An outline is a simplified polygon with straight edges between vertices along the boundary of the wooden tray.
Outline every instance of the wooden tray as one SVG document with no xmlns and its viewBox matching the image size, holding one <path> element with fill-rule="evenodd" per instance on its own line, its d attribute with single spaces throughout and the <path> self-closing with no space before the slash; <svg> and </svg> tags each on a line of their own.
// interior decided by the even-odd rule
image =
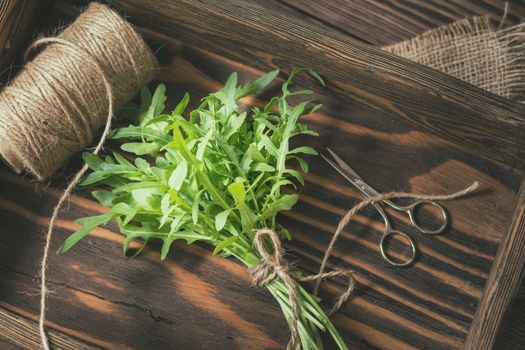
<svg viewBox="0 0 525 350">
<path fill-rule="evenodd" d="M 231 71 L 238 71 L 244 80 L 276 67 L 286 71 L 295 66 L 313 66 L 329 80 L 326 90 L 314 85 L 325 105 L 321 111 L 306 118 L 309 125 L 322 135 L 313 143 L 316 148 L 332 147 L 378 190 L 407 190 L 424 193 L 443 193 L 455 191 L 479 180 L 483 189 L 469 197 L 446 204 L 454 223 L 442 236 L 430 237 L 414 234 L 420 253 L 413 268 L 394 269 L 382 263 L 377 248 L 383 222 L 373 210 L 363 212 L 344 232 L 329 266 L 356 269 L 358 284 L 355 294 L 333 321 L 352 349 L 489 349 L 517 288 L 525 260 L 525 195 L 523 191 L 523 164 L 525 148 L 525 108 L 443 74 L 390 55 L 323 28 L 282 17 L 286 12 L 244 1 L 205 2 L 156 0 L 146 1 L 115 1 L 150 41 L 162 45 L 164 68 L 158 79 L 168 85 L 169 101 L 175 101 L 190 90 L 194 105 L 204 95 L 219 88 Z M 64 256 L 50 256 L 48 328 L 55 348 L 212 349 L 241 349 L 284 348 L 289 332 L 277 304 L 265 290 L 251 287 L 249 273 L 234 261 L 212 256 L 208 247 L 176 244 L 165 263 L 159 261 L 159 246 L 154 246 L 135 259 L 124 258 L 116 227 L 110 224 L 107 228 L 99 229 Z M 15 344 L 23 348 L 39 348 L 35 319 L 38 312 L 38 266 L 47 220 L 64 183 L 64 176 L 43 187 L 0 167 L 0 345 Z M 318 157 L 310 159 L 311 167 L 299 205 L 278 219 L 296 238 L 285 247 L 301 269 L 315 272 L 340 216 L 362 197 Z M 92 200 L 87 190 L 78 190 L 71 200 L 69 211 L 61 215 L 52 250 L 75 229 L 74 218 L 99 213 L 104 209 Z M 340 281 L 330 281 L 323 292 L 326 304 L 345 287 Z M 59 0 L 51 16 L 71 16 L 77 9 Z M 395 216 L 398 229 L 409 230 L 405 217 Z M 64 173 L 71 174 L 79 165 L 74 161 Z"/>
</svg>

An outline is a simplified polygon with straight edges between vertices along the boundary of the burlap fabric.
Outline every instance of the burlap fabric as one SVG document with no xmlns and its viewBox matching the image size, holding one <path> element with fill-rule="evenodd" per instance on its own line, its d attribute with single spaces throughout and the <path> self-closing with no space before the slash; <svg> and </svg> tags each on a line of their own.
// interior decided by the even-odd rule
<svg viewBox="0 0 525 350">
<path fill-rule="evenodd" d="M 525 23 L 502 29 L 498 29 L 491 24 L 488 17 L 475 17 L 456 22 L 433 29 L 411 39 L 383 48 L 384 50 L 449 74 L 495 94 L 525 103 Z"/>
</svg>

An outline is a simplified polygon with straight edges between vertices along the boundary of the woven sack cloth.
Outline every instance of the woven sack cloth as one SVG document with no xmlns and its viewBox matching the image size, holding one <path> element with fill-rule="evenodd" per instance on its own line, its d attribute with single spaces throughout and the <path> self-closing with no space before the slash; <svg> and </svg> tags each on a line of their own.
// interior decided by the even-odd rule
<svg viewBox="0 0 525 350">
<path fill-rule="evenodd" d="M 495 94 L 521 102 L 525 102 L 525 23 L 503 29 L 499 29 L 491 25 L 488 17 L 483 16 L 465 19 L 430 30 L 411 39 L 385 47 L 384 50 L 416 62 L 436 69 L 470 83 Z"/>
</svg>

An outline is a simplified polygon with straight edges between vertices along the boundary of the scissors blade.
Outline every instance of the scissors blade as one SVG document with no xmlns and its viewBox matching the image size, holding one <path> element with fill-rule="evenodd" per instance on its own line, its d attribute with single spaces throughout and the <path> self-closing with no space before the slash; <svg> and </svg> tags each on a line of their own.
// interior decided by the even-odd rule
<svg viewBox="0 0 525 350">
<path fill-rule="evenodd" d="M 351 180 L 350 181 L 352 182 L 360 180 L 364 182 L 363 178 L 359 175 L 345 162 L 334 152 L 329 148 L 326 148 L 327 150 L 330 154 L 335 160 L 340 168 L 342 170 L 348 175 L 344 176 L 348 179 L 350 176 Z"/>
<path fill-rule="evenodd" d="M 361 176 L 356 173 L 353 169 L 336 154 L 329 148 L 326 149 L 334 159 L 336 163 L 325 156 L 321 154 L 322 158 L 326 161 L 337 171 L 344 177 L 361 191 L 365 196 L 370 197 L 380 194 L 365 182 Z"/>
</svg>

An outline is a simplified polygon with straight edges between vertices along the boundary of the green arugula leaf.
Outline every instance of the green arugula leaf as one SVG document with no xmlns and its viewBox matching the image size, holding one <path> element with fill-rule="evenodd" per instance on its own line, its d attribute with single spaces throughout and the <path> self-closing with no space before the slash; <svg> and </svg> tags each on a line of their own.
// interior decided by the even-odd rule
<svg viewBox="0 0 525 350">
<path fill-rule="evenodd" d="M 121 149 L 124 151 L 136 154 L 136 155 L 140 155 L 153 154 L 157 152 L 161 149 L 162 145 L 159 144 L 155 142 L 143 142 L 139 143 L 135 142 L 129 142 L 131 143 L 126 143 L 121 145 Z"/>
<path fill-rule="evenodd" d="M 275 167 L 265 163 L 257 163 L 254 167 L 254 169 L 253 170 L 257 172 L 273 172 L 275 171 Z"/>
<path fill-rule="evenodd" d="M 109 191 L 101 190 L 96 190 L 98 191 L 93 191 L 91 194 L 103 205 L 107 207 L 112 207 L 113 205 L 114 200 L 117 199 L 117 195 Z"/>
<path fill-rule="evenodd" d="M 170 188 L 174 189 L 178 191 L 179 191 L 183 183 L 186 178 L 188 170 L 187 164 L 184 160 L 177 165 L 177 166 L 170 177 L 168 181 Z"/>
<path fill-rule="evenodd" d="M 238 182 L 232 183 L 232 184 L 228 186 L 228 190 L 234 199 L 237 206 L 243 205 L 246 197 L 246 193 L 243 182 Z"/>
<path fill-rule="evenodd" d="M 88 152 L 83 152 L 82 157 L 84 161 L 88 166 L 91 170 L 100 170 L 100 167 L 103 162 L 98 156 L 92 153 Z"/>
<path fill-rule="evenodd" d="M 75 222 L 83 227 L 67 238 L 57 250 L 57 254 L 61 254 L 67 251 L 90 232 L 97 227 L 107 224 L 113 217 L 115 213 L 109 212 L 109 213 L 101 215 L 89 217 L 78 219 Z"/>
<path fill-rule="evenodd" d="M 229 247 L 232 243 L 236 242 L 239 238 L 239 236 L 232 236 L 224 240 L 216 246 L 213 252 L 213 255 L 215 255 L 219 253 L 221 251 Z"/>
<path fill-rule="evenodd" d="M 268 204 L 266 211 L 262 213 L 262 218 L 266 218 L 275 216 L 278 212 L 291 210 L 293 206 L 298 202 L 299 196 L 295 194 L 290 195 L 286 194 Z"/>
<path fill-rule="evenodd" d="M 191 214 L 193 223 L 196 224 L 198 223 L 199 215 L 199 206 L 201 198 L 201 196 L 204 191 L 205 190 L 202 190 L 198 192 L 194 199 L 193 205 L 192 206 L 192 210 Z"/>
<path fill-rule="evenodd" d="M 226 221 L 231 211 L 230 209 L 226 209 L 215 216 L 215 229 L 218 231 L 222 230 L 226 224 Z"/>
<path fill-rule="evenodd" d="M 203 159 L 204 153 L 207 146 L 210 140 L 212 135 L 213 135 L 214 131 L 213 129 L 210 129 L 206 134 L 205 136 L 199 144 L 198 149 L 197 147 L 196 158 L 197 160 L 202 161 Z"/>
<path fill-rule="evenodd" d="M 245 202 L 246 198 L 246 191 L 243 182 L 239 181 L 231 184 L 228 186 L 228 190 L 234 199 L 237 208 L 240 214 L 241 220 L 241 224 L 243 232 L 248 232 L 252 230 L 257 220 L 256 216 L 251 209 L 247 206 Z"/>
<path fill-rule="evenodd" d="M 279 70 L 274 70 L 260 77 L 253 82 L 249 82 L 241 87 L 236 91 L 235 98 L 237 100 L 248 95 L 251 95 L 259 92 L 269 85 L 279 74 Z"/>
<path fill-rule="evenodd" d="M 112 133 L 111 138 L 116 139 L 126 138 L 129 139 L 143 139 L 148 141 L 155 142 L 164 146 L 171 141 L 170 136 L 163 132 L 158 130 L 153 129 L 149 127 L 143 127 L 131 125 L 130 126 L 122 128 L 117 129 Z"/>
<path fill-rule="evenodd" d="M 140 124 L 143 125 L 156 116 L 160 114 L 164 110 L 166 98 L 165 93 L 166 88 L 164 84 L 160 84 L 156 89 L 151 100 L 151 103 L 146 113 L 144 113 L 140 119 Z"/>
<path fill-rule="evenodd" d="M 312 147 L 304 146 L 300 146 L 302 147 L 298 147 L 288 152 L 288 154 L 292 154 L 301 153 L 312 155 L 317 155 L 318 153 Z"/>
<path fill-rule="evenodd" d="M 181 101 L 177 105 L 174 110 L 173 109 L 172 115 L 182 115 L 184 112 L 190 100 L 190 95 L 187 93 L 185 93 Z"/>
</svg>

